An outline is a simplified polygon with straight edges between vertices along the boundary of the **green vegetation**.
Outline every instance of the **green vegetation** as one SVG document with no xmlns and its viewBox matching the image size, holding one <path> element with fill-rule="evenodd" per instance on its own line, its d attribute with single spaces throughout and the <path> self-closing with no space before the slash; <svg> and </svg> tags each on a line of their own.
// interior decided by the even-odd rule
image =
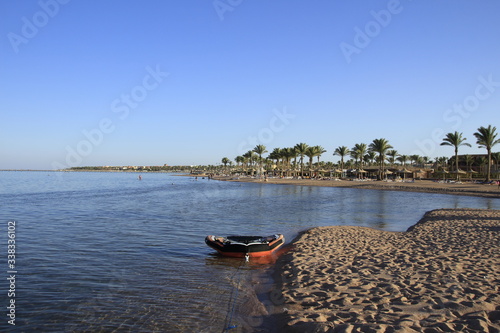
<svg viewBox="0 0 500 333">
<path fill-rule="evenodd" d="M 83 171 L 118 172 L 171 172 L 189 172 L 194 168 L 191 166 L 169 166 L 166 165 L 162 166 L 91 166 L 73 167 L 67 170 L 72 171 Z"/>
<path fill-rule="evenodd" d="M 500 142 L 497 138 L 496 127 L 490 126 L 480 127 L 474 135 L 477 140 L 478 147 L 487 149 L 487 155 L 458 155 L 458 147 L 471 146 L 460 132 L 447 133 L 440 145 L 454 147 L 454 156 L 450 157 L 442 156 L 433 160 L 426 156 L 399 154 L 385 138 L 374 139 L 370 144 L 358 143 L 350 149 L 346 146 L 339 146 L 333 150 L 333 155 L 341 158 L 338 163 L 320 161 L 321 156 L 328 151 L 320 145 L 312 146 L 305 143 L 299 143 L 292 147 L 273 148 L 266 158 L 264 155 L 269 152 L 266 146 L 260 145 L 240 156 L 234 157 L 234 162 L 228 157 L 221 158 L 219 165 L 187 166 L 89 166 L 71 168 L 70 171 L 114 171 L 143 172 L 170 172 L 227 174 L 236 173 L 257 174 L 267 171 L 286 177 L 293 175 L 302 177 L 330 173 L 341 174 L 344 169 L 357 169 L 362 174 L 364 168 L 372 168 L 372 173 L 376 173 L 377 179 L 382 179 L 392 172 L 386 171 L 387 167 L 400 170 L 409 167 L 426 171 L 433 170 L 443 175 L 453 170 L 458 179 L 459 173 L 467 173 L 472 177 L 485 177 L 487 181 L 491 180 L 492 165 L 498 178 L 499 175 L 500 153 L 493 153 L 492 148 Z M 303 162 L 305 157 L 309 158 L 307 164 Z M 461 164 L 464 170 L 459 170 Z"/>
<path fill-rule="evenodd" d="M 364 167 L 378 167 L 377 178 L 382 179 L 389 173 L 386 169 L 387 164 L 393 168 L 399 167 L 401 169 L 410 166 L 416 168 L 438 171 L 444 174 L 454 171 L 459 179 L 459 173 L 469 173 L 478 176 L 484 173 L 489 182 L 492 163 L 492 160 L 495 164 L 495 168 L 497 175 L 499 170 L 498 166 L 500 158 L 500 153 L 491 153 L 491 148 L 500 142 L 500 139 L 496 139 L 496 128 L 490 125 L 486 128 L 480 127 L 475 135 L 477 139 L 477 143 L 480 148 L 486 148 L 488 152 L 488 157 L 464 155 L 461 160 L 458 154 L 459 147 L 466 146 L 471 147 L 462 133 L 456 132 L 446 134 L 441 145 L 454 147 L 454 157 L 438 157 L 433 160 L 426 156 L 399 154 L 386 138 L 374 139 L 370 144 L 360 143 L 356 144 L 350 149 L 346 146 L 339 146 L 334 149 L 333 155 L 340 157 L 339 163 L 325 162 L 320 162 L 320 157 L 328 151 L 321 146 L 311 146 L 305 143 L 299 143 L 292 147 L 280 148 L 274 148 L 266 158 L 262 156 L 268 151 L 264 145 L 258 145 L 252 150 L 235 158 L 236 167 L 233 171 L 252 173 L 265 171 L 275 171 L 286 177 L 293 173 L 304 177 L 305 173 L 311 174 L 326 170 L 332 172 L 348 169 L 360 169 L 360 173 Z M 465 165 L 466 172 L 459 169 L 459 164 Z M 305 156 L 309 159 L 306 168 L 304 161 Z M 472 169 L 483 170 L 487 169 L 487 172 L 477 172 Z M 313 163 L 316 156 L 317 162 Z M 352 158 L 346 161 L 348 157 Z"/>
<path fill-rule="evenodd" d="M 461 146 L 466 146 L 471 147 L 470 143 L 465 143 L 466 138 L 462 138 L 462 133 L 458 133 L 456 130 L 454 133 L 448 133 L 441 144 L 442 146 L 446 145 L 449 146 L 453 146 L 455 149 L 455 169 L 457 177 L 457 181 L 459 178 L 459 169 L 458 148 Z"/>
<path fill-rule="evenodd" d="M 483 127 L 478 128 L 478 132 L 475 132 L 474 135 L 478 141 L 476 142 L 480 148 L 486 148 L 488 156 L 487 167 L 487 176 L 486 181 L 490 181 L 491 177 L 491 169 L 492 153 L 491 151 L 492 147 L 499 143 L 500 143 L 500 139 L 496 139 L 497 135 L 496 131 L 496 127 L 489 125 L 487 128 Z"/>
</svg>

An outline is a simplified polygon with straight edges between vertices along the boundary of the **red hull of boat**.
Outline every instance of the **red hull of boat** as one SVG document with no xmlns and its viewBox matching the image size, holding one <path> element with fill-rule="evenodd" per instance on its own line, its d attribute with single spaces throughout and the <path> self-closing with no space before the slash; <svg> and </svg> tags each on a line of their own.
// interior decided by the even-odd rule
<svg viewBox="0 0 500 333">
<path fill-rule="evenodd" d="M 223 256 L 237 258 L 243 258 L 248 255 L 251 258 L 256 258 L 270 256 L 280 248 L 284 243 L 284 235 L 279 234 L 277 238 L 267 243 L 252 243 L 245 245 L 238 243 L 234 243 L 223 241 L 221 241 L 221 237 L 217 237 L 212 235 L 207 236 L 205 240 L 206 244 L 217 251 L 217 252 Z M 227 240 L 227 237 L 222 239 Z"/>
</svg>

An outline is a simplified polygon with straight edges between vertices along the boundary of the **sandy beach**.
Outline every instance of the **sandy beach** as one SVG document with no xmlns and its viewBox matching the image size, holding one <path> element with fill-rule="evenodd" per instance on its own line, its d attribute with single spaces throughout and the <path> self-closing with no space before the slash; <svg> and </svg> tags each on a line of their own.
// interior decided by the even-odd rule
<svg viewBox="0 0 500 333">
<path fill-rule="evenodd" d="M 405 232 L 388 232 L 362 227 L 333 226 L 313 228 L 300 235 L 294 242 L 294 249 L 280 258 L 277 263 L 276 279 L 283 296 L 283 311 L 279 331 L 288 332 L 500 332 L 500 210 L 444 209 L 429 212 L 416 224 Z"/>
<path fill-rule="evenodd" d="M 241 178 L 215 176 L 214 179 L 220 180 L 242 182 L 263 183 L 285 185 L 312 186 L 339 187 L 382 190 L 403 191 L 449 194 L 500 198 L 500 189 L 498 185 L 488 185 L 465 182 L 461 183 L 444 183 L 427 180 L 415 180 L 415 182 L 371 181 L 326 180 L 302 179 L 290 179 L 270 178 L 266 180 L 248 177 L 239 177 Z"/>
</svg>

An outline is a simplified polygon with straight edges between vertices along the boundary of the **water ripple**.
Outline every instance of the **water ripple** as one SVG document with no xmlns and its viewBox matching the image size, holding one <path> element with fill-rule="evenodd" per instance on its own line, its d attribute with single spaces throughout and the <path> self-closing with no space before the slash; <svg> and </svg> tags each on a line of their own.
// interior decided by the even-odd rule
<svg viewBox="0 0 500 333">
<path fill-rule="evenodd" d="M 23 331 L 138 332 L 213 332 L 222 330 L 236 282 L 236 273 L 240 264 L 238 260 L 218 257 L 203 241 L 206 234 L 256 234 L 265 235 L 282 232 L 289 241 L 302 229 L 324 225 L 358 225 L 402 232 L 421 218 L 424 212 L 432 209 L 465 207 L 500 209 L 500 201 L 496 199 L 429 194 L 296 186 L 276 186 L 265 184 L 244 184 L 199 180 L 162 174 L 143 174 L 143 180 L 138 182 L 136 174 L 118 173 L 68 173 L 58 176 L 41 172 L 0 172 L 0 205 L 4 218 L 17 220 L 18 264 L 19 276 L 17 302 L 19 310 L 18 322 Z M 242 293 L 252 288 L 251 271 L 267 266 L 249 266 L 243 272 Z M 247 312 L 239 312 L 237 320 L 246 321 Z"/>
</svg>

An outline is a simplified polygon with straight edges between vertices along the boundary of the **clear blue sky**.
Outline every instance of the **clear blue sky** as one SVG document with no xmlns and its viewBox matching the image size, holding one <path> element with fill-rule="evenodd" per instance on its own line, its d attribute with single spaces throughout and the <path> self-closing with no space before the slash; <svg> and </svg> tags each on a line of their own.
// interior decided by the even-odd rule
<svg viewBox="0 0 500 333">
<path fill-rule="evenodd" d="M 293 146 L 300 142 L 323 146 L 327 151 L 321 160 L 338 161 L 332 154 L 337 146 L 371 142 L 375 138 L 386 138 L 400 154 L 418 154 L 432 157 L 453 155 L 453 147 L 438 147 L 445 134 L 456 130 L 463 133 L 473 147 L 461 149 L 461 153 L 482 153 L 475 143 L 474 133 L 479 126 L 495 125 L 500 132 L 500 2 L 496 0 L 474 1 L 454 0 L 432 1 L 340 1 L 257 0 L 109 1 L 55 0 L 25 1 L 3 0 L 0 4 L 0 168 L 27 168 L 50 169 L 59 166 L 112 165 L 187 165 L 220 163 L 222 156 L 232 159 L 259 144 L 272 148 Z"/>
</svg>

